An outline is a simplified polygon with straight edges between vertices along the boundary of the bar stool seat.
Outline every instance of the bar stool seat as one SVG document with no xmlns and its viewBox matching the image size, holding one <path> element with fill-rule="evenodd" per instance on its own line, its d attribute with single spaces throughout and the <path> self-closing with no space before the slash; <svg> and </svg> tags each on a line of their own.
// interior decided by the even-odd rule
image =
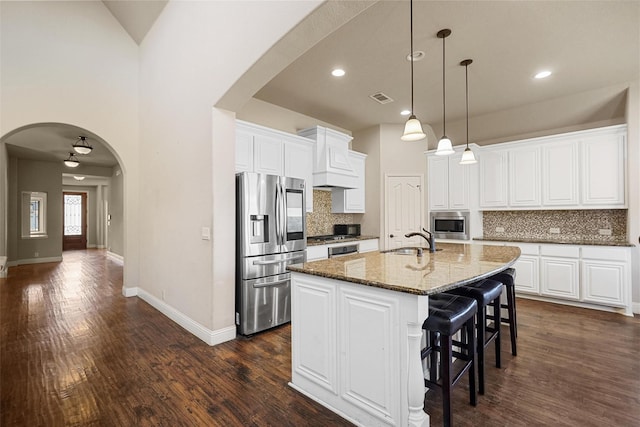
<svg viewBox="0 0 640 427">
<path fill-rule="evenodd" d="M 469 375 L 469 382 L 470 402 L 474 407 L 477 403 L 477 394 L 475 381 L 476 375 L 476 343 L 474 318 L 477 312 L 477 302 L 473 299 L 457 295 L 441 294 L 437 294 L 429 296 L 429 316 L 424 322 L 422 327 L 427 333 L 427 347 L 422 349 L 421 354 L 423 360 L 429 357 L 429 379 L 424 378 L 425 386 L 430 388 L 437 387 L 442 389 L 443 411 L 443 422 L 444 426 L 450 426 L 452 417 L 451 400 L 451 389 L 463 375 L 467 371 Z M 453 376 L 453 356 L 465 362 L 462 366 Z M 459 331 L 464 331 L 464 339 L 460 342 L 453 340 L 453 336 Z M 438 370 L 437 352 L 441 354 L 440 370 Z M 454 344 L 460 351 L 453 351 Z M 440 382 L 438 382 L 438 372 L 440 376 Z"/>
<path fill-rule="evenodd" d="M 516 301 L 515 286 L 516 270 L 513 268 L 509 268 L 489 278 L 501 282 L 502 282 L 505 287 L 507 300 L 507 304 L 501 304 L 501 308 L 506 309 L 507 311 L 507 317 L 501 317 L 501 321 L 508 322 L 510 331 L 511 351 L 513 356 L 517 356 L 517 346 L 516 342 L 517 334 L 517 320 Z"/>
<path fill-rule="evenodd" d="M 478 305 L 476 328 L 477 334 L 479 393 L 484 395 L 485 389 L 485 372 L 484 368 L 485 364 L 485 349 L 492 341 L 495 343 L 496 367 L 500 369 L 501 365 L 500 350 L 501 352 L 500 339 L 500 334 L 501 320 L 500 316 L 496 316 L 493 326 L 487 326 L 487 308 L 490 304 L 493 308 L 494 312 L 499 312 L 500 308 L 500 297 L 502 292 L 503 286 L 502 282 L 489 279 L 485 279 L 445 292 L 454 295 L 458 295 L 475 299 Z"/>
</svg>

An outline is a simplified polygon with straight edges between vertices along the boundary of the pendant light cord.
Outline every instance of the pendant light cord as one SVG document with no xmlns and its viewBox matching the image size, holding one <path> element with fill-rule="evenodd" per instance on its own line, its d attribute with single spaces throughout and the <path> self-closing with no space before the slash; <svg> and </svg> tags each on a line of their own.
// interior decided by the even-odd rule
<svg viewBox="0 0 640 427">
<path fill-rule="evenodd" d="M 469 147 L 469 115 L 468 96 L 469 98 L 468 91 L 468 64 L 469 63 L 465 64 L 465 71 L 466 93 L 466 142 L 467 150 Z"/>
<path fill-rule="evenodd" d="M 446 103 L 445 88 L 446 84 L 445 77 L 445 41 L 446 35 L 442 38 L 443 42 L 443 135 L 446 136 Z"/>
<path fill-rule="evenodd" d="M 411 73 L 411 115 L 414 116 L 414 78 L 413 76 L 414 72 L 413 41 L 413 0 L 410 0 L 410 51 Z"/>
</svg>

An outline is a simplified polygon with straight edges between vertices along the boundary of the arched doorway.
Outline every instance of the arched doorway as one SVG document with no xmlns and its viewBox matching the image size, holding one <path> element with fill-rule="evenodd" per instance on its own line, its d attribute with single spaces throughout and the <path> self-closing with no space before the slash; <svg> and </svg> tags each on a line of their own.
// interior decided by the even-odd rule
<svg viewBox="0 0 640 427">
<path fill-rule="evenodd" d="M 0 139 L 0 163 L 4 163 L 2 180 L 6 182 L 3 211 L 0 215 L 0 226 L 5 232 L 4 237 L 0 234 L 8 260 L 8 266 L 33 263 L 57 261 L 62 259 L 65 220 L 63 196 L 64 192 L 79 194 L 86 200 L 86 207 L 83 212 L 85 247 L 106 249 L 117 258 L 124 259 L 123 232 L 123 176 L 121 163 L 107 142 L 89 130 L 65 123 L 36 123 L 16 129 Z M 88 154 L 78 154 L 73 146 L 81 135 L 86 138 L 86 144 L 92 148 Z M 76 157 L 78 165 L 72 168 L 64 164 L 69 157 Z"/>
</svg>

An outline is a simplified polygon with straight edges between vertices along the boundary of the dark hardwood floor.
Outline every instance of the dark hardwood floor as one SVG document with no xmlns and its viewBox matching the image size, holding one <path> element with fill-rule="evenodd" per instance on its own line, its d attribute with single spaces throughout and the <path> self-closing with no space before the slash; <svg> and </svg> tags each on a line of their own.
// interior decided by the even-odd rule
<svg viewBox="0 0 640 427">
<path fill-rule="evenodd" d="M 8 279 L 0 279 L 0 426 L 182 426 L 335 426 L 351 424 L 287 386 L 290 375 L 290 326 L 286 326 L 246 339 L 242 338 L 210 348 L 139 299 L 121 296 L 122 269 L 100 250 L 64 252 L 64 262 L 11 267 Z M 507 339 L 503 344 L 502 369 L 487 368 L 487 391 L 475 408 L 469 406 L 465 380 L 454 389 L 454 424 L 462 426 L 640 426 L 640 319 L 613 314 L 518 299 L 519 324 L 518 357 L 511 357 Z M 428 393 L 425 407 L 434 426 L 441 424 L 441 402 L 438 393 Z M 487 358 L 494 360 L 492 345 Z"/>
</svg>

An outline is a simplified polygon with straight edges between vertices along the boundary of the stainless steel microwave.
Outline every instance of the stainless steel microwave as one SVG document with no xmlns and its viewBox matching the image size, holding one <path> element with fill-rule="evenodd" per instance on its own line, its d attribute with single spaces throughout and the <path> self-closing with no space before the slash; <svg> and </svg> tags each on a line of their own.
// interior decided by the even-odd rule
<svg viewBox="0 0 640 427">
<path fill-rule="evenodd" d="M 431 212 L 430 218 L 431 231 L 435 238 L 447 239 L 470 240 L 470 229 L 469 212 L 463 211 L 444 211 L 442 212 Z"/>
</svg>

